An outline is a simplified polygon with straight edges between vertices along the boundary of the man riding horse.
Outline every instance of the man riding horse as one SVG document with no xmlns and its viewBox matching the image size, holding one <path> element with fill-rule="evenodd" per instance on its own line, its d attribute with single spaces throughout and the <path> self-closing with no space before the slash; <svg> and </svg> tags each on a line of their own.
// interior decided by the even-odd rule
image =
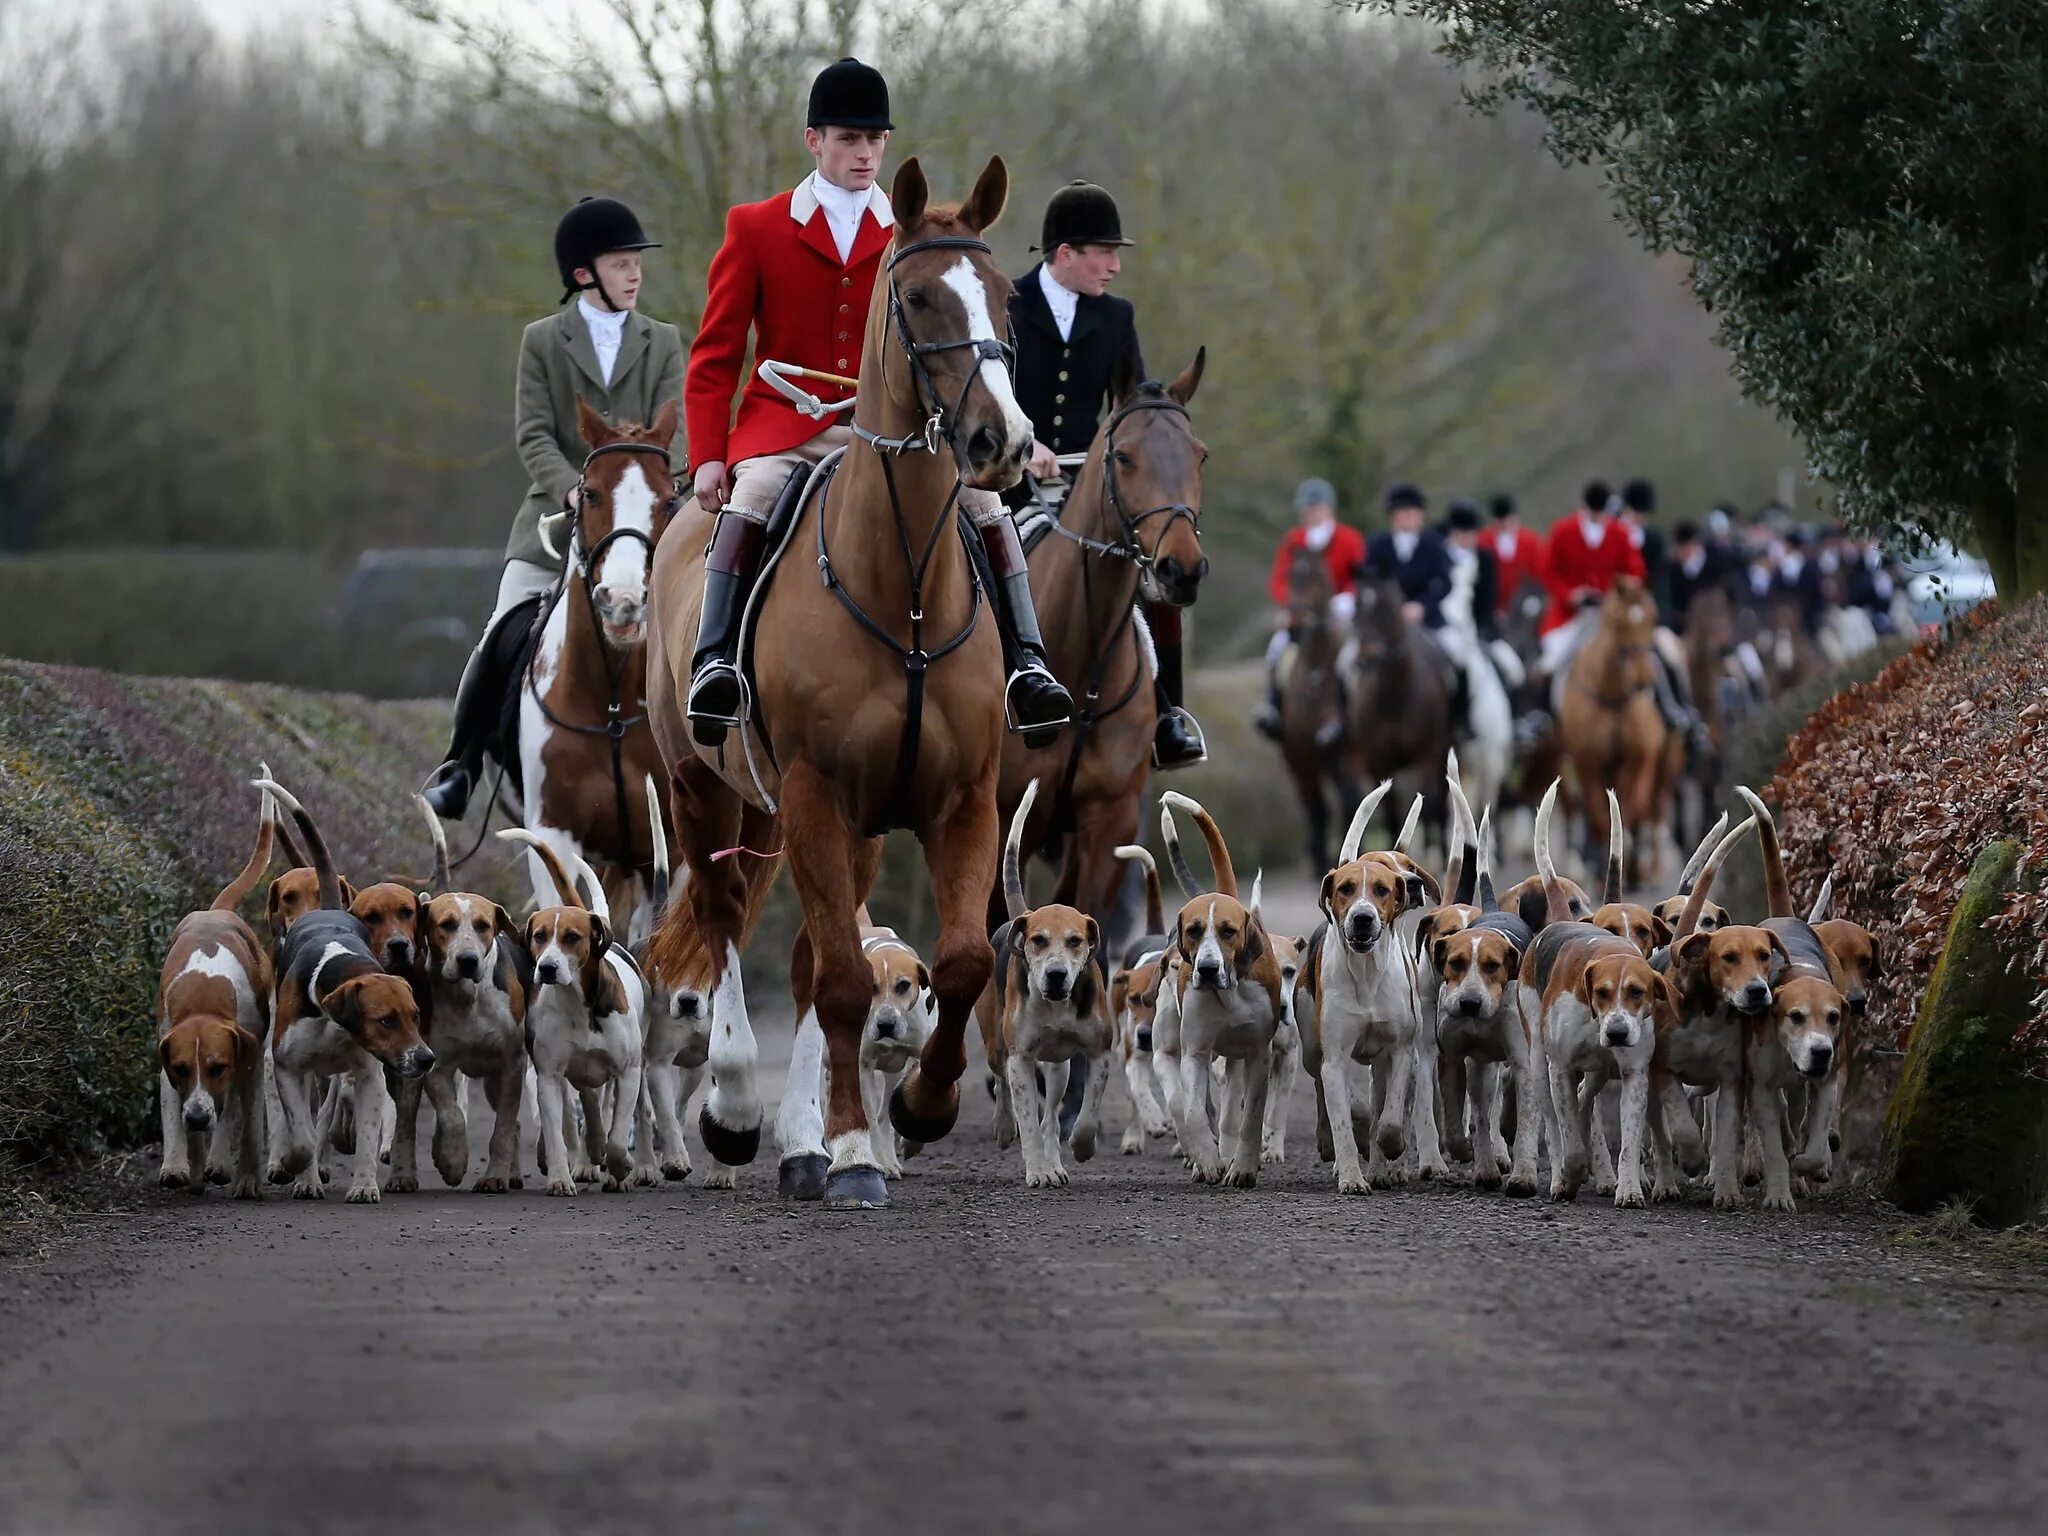
<svg viewBox="0 0 2048 1536">
<path fill-rule="evenodd" d="M 1145 379 L 1133 304 L 1106 291 L 1120 271 L 1120 249 L 1136 243 L 1122 236 L 1119 211 L 1109 192 L 1078 179 L 1056 192 L 1045 210 L 1039 246 L 1043 260 L 1014 282 L 1009 309 L 1016 354 L 1015 382 L 1018 401 L 1033 424 L 1034 438 L 1027 476 L 1005 499 L 1018 510 L 1033 504 L 1032 481 L 1051 482 L 1061 478 L 1060 456 L 1086 454 L 1093 440 L 1120 360 L 1128 353 L 1131 378 Z M 1145 601 L 1140 605 L 1158 663 L 1154 684 L 1159 714 L 1153 742 L 1153 766 L 1166 771 L 1202 762 L 1207 754 L 1200 726 L 1185 708 L 1181 611 L 1170 603 Z"/>
<path fill-rule="evenodd" d="M 463 816 L 488 751 L 501 764 L 514 760 L 510 742 L 499 740 L 512 675 L 522 666 L 542 597 L 561 575 L 562 560 L 543 540 L 541 521 L 575 513 L 588 447 L 579 424 L 578 401 L 584 399 L 605 423 L 648 424 L 679 394 L 683 373 L 682 343 L 676 327 L 638 314 L 642 251 L 656 248 L 629 207 L 609 198 L 584 198 L 561 217 L 554 235 L 555 256 L 564 287 L 561 303 L 574 296 L 576 305 L 529 324 L 522 335 L 515 406 L 515 444 L 532 481 L 512 527 L 496 604 L 458 685 L 451 741 L 424 795 L 437 814 L 452 820 Z"/>
<path fill-rule="evenodd" d="M 852 440 L 849 420 L 810 416 L 757 376 L 740 384 L 751 331 L 757 357 L 844 379 L 861 369 L 864 321 L 894 224 L 888 198 L 876 183 L 892 125 L 886 81 L 875 68 L 848 57 L 822 70 L 811 87 L 805 143 L 817 166 L 794 190 L 730 210 L 723 244 L 709 266 L 704 314 L 689 359 L 684 398 L 695 494 L 704 510 L 717 511 L 686 713 L 697 741 L 716 746 L 739 721 L 745 699 L 733 656 L 741 616 L 760 567 L 768 519 L 790 478 Z M 1004 644 L 1007 722 L 1032 745 L 1049 744 L 1072 714 L 1072 699 L 1046 666 L 1025 560 L 1014 524 L 993 492 L 963 486 L 958 497 L 996 579 L 991 601 Z M 828 405 L 847 404 L 845 388 L 822 384 Z"/>
<path fill-rule="evenodd" d="M 1366 554 L 1365 538 L 1358 530 L 1336 521 L 1336 492 L 1327 480 L 1312 476 L 1300 483 L 1292 500 L 1299 524 L 1285 535 L 1278 546 L 1269 579 L 1269 593 L 1277 610 L 1275 630 L 1266 654 L 1267 699 L 1253 719 L 1254 728 L 1278 744 L 1285 736 L 1280 666 L 1289 648 L 1297 643 L 1295 608 L 1292 600 L 1294 561 L 1303 551 L 1324 561 L 1328 577 L 1330 618 L 1340 627 L 1349 627 L 1355 609 L 1357 576 Z M 1329 746 L 1342 729 L 1342 702 L 1329 722 Z"/>
</svg>

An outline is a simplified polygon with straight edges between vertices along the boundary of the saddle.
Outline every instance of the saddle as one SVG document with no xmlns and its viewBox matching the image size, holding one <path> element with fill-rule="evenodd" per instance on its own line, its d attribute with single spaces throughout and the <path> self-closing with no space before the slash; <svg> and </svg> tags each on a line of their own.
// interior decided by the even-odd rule
<svg viewBox="0 0 2048 1536">
<path fill-rule="evenodd" d="M 747 598 L 734 648 L 733 662 L 742 679 L 747 720 L 757 728 L 760 724 L 755 701 L 759 698 L 754 665 L 754 644 L 762 605 L 779 563 L 793 541 L 791 536 L 805 506 L 815 497 L 821 497 L 843 459 L 845 448 L 841 446 L 814 465 L 800 465 L 793 469 L 777 497 L 766 524 L 763 561 Z"/>
<path fill-rule="evenodd" d="M 519 601 L 505 612 L 486 642 L 486 654 L 481 661 L 501 683 L 493 704 L 492 725 L 485 739 L 485 754 L 500 767 L 504 779 L 520 802 L 525 799 L 519 749 L 521 703 L 527 684 L 528 671 L 540 640 L 542 615 L 549 611 L 560 593 L 560 578 L 552 588 Z"/>
</svg>

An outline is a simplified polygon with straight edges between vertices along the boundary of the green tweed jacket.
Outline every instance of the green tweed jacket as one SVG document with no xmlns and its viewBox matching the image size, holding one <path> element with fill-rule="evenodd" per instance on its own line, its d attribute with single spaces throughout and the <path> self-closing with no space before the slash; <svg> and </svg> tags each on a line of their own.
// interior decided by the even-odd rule
<svg viewBox="0 0 2048 1536">
<path fill-rule="evenodd" d="M 626 323 L 610 386 L 606 386 L 587 327 L 574 303 L 526 327 L 520 349 L 516 398 L 516 444 L 532 483 L 514 522 L 505 556 L 557 570 L 561 561 L 548 555 L 538 533 L 542 514 L 564 510 L 567 495 L 577 482 L 587 449 L 578 430 L 576 403 L 579 394 L 610 423 L 650 424 L 664 401 L 680 402 L 685 353 L 677 327 L 633 313 Z M 670 455 L 676 465 L 688 462 L 683 443 L 676 443 Z M 567 549 L 560 533 L 556 544 Z"/>
</svg>

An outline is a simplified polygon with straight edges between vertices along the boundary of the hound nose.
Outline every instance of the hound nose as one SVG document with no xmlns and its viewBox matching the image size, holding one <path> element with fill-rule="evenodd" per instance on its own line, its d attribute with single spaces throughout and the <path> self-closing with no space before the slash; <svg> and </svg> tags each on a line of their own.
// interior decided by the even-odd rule
<svg viewBox="0 0 2048 1536">
<path fill-rule="evenodd" d="M 1361 946 L 1370 944 L 1376 935 L 1374 925 L 1369 918 L 1353 917 L 1347 925 L 1347 931 L 1352 943 Z"/>
<path fill-rule="evenodd" d="M 549 960 L 537 964 L 535 972 L 537 980 L 546 985 L 556 984 L 559 980 L 559 967 L 555 961 Z"/>
<path fill-rule="evenodd" d="M 1607 1025 L 1605 1029 L 1605 1042 L 1611 1046 L 1623 1046 L 1629 1042 L 1629 1031 L 1625 1022 L 1615 1022 Z"/>
<path fill-rule="evenodd" d="M 1857 993 L 1850 996 L 1847 1000 L 1852 1017 L 1862 1017 L 1867 1011 L 1867 995 L 1863 993 Z"/>
<path fill-rule="evenodd" d="M 1481 999 L 1467 995 L 1460 998 L 1457 1003 L 1456 1010 L 1461 1016 L 1472 1017 L 1479 1015 L 1482 1010 Z"/>
<path fill-rule="evenodd" d="M 456 964 L 458 977 L 467 980 L 479 979 L 481 972 L 481 958 L 471 953 L 458 957 Z"/>
<path fill-rule="evenodd" d="M 402 1070 L 405 1077 L 416 1078 L 426 1075 L 432 1068 L 436 1059 L 435 1054 L 430 1047 L 423 1044 L 409 1052 Z"/>
<path fill-rule="evenodd" d="M 402 938 L 394 938 L 387 941 L 386 946 L 387 963 L 395 966 L 407 964 L 411 956 L 411 942 Z"/>
<path fill-rule="evenodd" d="M 1222 969 L 1220 963 L 1210 960 L 1199 963 L 1196 968 L 1196 972 L 1198 979 L 1206 983 L 1213 984 L 1220 980 Z"/>
<path fill-rule="evenodd" d="M 1772 999 L 1771 991 L 1768 985 L 1760 981 L 1751 981 L 1743 990 L 1743 1005 L 1746 1009 L 1755 1010 L 1769 1006 Z"/>
<path fill-rule="evenodd" d="M 182 1114 L 188 1130 L 203 1131 L 210 1128 L 214 1120 L 213 1108 L 203 1100 L 195 1100 L 187 1103 Z"/>
<path fill-rule="evenodd" d="M 878 1039 L 885 1040 L 893 1040 L 898 1036 L 900 1025 L 898 1020 L 891 1016 L 884 1016 L 877 1019 L 875 1026 L 875 1032 Z"/>
<path fill-rule="evenodd" d="M 674 1017 L 692 1019 L 699 1017 L 702 1003 L 698 995 L 693 991 L 681 991 L 672 996 L 672 1006 Z"/>
<path fill-rule="evenodd" d="M 1062 968 L 1049 968 L 1044 975 L 1044 986 L 1048 998 L 1056 1001 L 1065 998 L 1069 984 L 1069 974 Z"/>
<path fill-rule="evenodd" d="M 1809 1058 L 1812 1076 L 1824 1075 L 1831 1065 L 1833 1054 L 1832 1046 L 1823 1042 L 1816 1042 L 1809 1048 Z"/>
<path fill-rule="evenodd" d="M 1153 1039 L 1152 1030 L 1148 1027 L 1142 1027 L 1137 1030 L 1136 1039 L 1137 1049 L 1142 1052 L 1150 1052 L 1153 1048 Z"/>
</svg>

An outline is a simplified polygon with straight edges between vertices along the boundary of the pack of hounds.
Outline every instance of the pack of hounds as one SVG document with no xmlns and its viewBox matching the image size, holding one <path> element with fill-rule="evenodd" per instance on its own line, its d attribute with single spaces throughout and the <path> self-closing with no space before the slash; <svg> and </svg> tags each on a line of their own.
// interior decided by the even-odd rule
<svg viewBox="0 0 2048 1536">
<path fill-rule="evenodd" d="M 1831 1178 L 1851 1032 L 1882 966 L 1871 934 L 1829 914 L 1825 884 L 1804 920 L 1795 914 L 1771 815 L 1746 788 L 1747 819 L 1712 826 L 1669 897 L 1651 907 L 1623 900 L 1624 836 L 1617 806 L 1599 902 L 1553 862 L 1554 783 L 1537 811 L 1533 875 L 1502 890 L 1491 867 L 1491 807 L 1476 822 L 1450 759 L 1451 845 L 1442 882 L 1412 855 L 1421 797 L 1388 851 L 1361 846 L 1390 783 L 1365 796 L 1318 894 L 1323 924 L 1305 939 L 1267 929 L 1258 878 L 1244 897 L 1221 828 L 1200 804 L 1173 791 L 1160 797 L 1164 847 L 1185 901 L 1167 924 L 1158 866 L 1142 846 L 1117 849 L 1144 872 L 1148 931 L 1111 964 L 1095 919 L 1070 905 L 1029 906 L 1019 848 L 1037 784 L 1015 812 L 1004 848 L 996 974 L 977 1007 L 1000 1146 L 1018 1147 L 1028 1188 L 1065 1186 L 1095 1151 L 1114 1068 L 1129 1100 L 1122 1152 L 1169 1139 L 1198 1182 L 1246 1189 L 1285 1155 L 1289 1101 L 1304 1069 L 1315 1092 L 1317 1149 L 1344 1195 L 1448 1176 L 1466 1163 L 1474 1186 L 1527 1196 L 1572 1200 L 1587 1183 L 1625 1208 L 1678 1197 L 1702 1174 L 1715 1207 L 1739 1207 L 1754 1180 L 1766 1209 L 1784 1210 Z M 488 897 L 452 890 L 439 820 L 429 812 L 437 869 L 427 892 L 394 880 L 356 888 L 338 874 L 316 821 L 265 769 L 255 847 L 235 881 L 175 929 L 160 981 L 158 1025 L 164 1185 L 257 1198 L 267 1184 L 322 1199 L 330 1154 L 352 1158 L 347 1201 L 417 1191 L 418 1113 L 431 1106 L 433 1166 L 449 1187 L 469 1177 L 468 1090 L 479 1084 L 494 1117 L 478 1192 L 521 1188 L 520 1126 L 538 1125 L 537 1167 L 550 1195 L 654 1186 L 692 1174 L 682 1115 L 708 1073 L 712 1002 L 699 987 L 652 978 L 614 927 L 603 888 L 589 866 L 518 828 L 498 834 L 533 850 L 557 898 L 520 924 Z M 936 1021 L 929 972 L 912 946 L 861 909 L 874 986 L 860 1058 L 863 1094 L 875 1123 Z M 1741 925 L 1709 898 L 1718 870 L 1751 833 L 1761 844 L 1769 916 Z M 269 948 L 238 913 L 281 848 L 293 865 L 268 890 Z M 816 1106 L 827 1064 L 800 1034 L 790 1073 Z M 1213 869 L 1205 884 L 1183 854 L 1176 811 L 1200 828 Z M 884 1134 L 877 1147 L 890 1178 L 920 1147 Z M 1598 1108 L 1608 1084 L 1618 1087 L 1618 1158 Z M 653 909 L 667 900 L 667 851 L 656 833 Z M 732 1188 L 736 1169 L 713 1159 L 703 1184 Z M 785 1162 L 780 1192 L 805 1180 Z"/>
</svg>

